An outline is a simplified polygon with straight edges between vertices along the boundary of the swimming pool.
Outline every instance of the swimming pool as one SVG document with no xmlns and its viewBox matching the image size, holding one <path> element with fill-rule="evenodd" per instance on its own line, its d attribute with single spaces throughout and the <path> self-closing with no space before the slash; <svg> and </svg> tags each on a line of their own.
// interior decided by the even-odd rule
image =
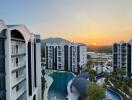
<svg viewBox="0 0 132 100">
<path fill-rule="evenodd" d="M 54 72 L 51 74 L 49 75 L 53 78 L 53 82 L 49 90 L 48 97 L 49 100 L 66 100 L 67 94 L 67 86 L 69 81 L 73 78 L 73 74 L 69 72 Z"/>
<path fill-rule="evenodd" d="M 121 96 L 112 89 L 111 88 L 107 88 L 105 92 L 106 100 L 121 100 Z M 101 84 L 101 85 L 105 83 L 104 79 L 105 81 L 105 78 L 101 77 L 103 78 L 97 78 L 97 83 Z"/>
<path fill-rule="evenodd" d="M 121 97 L 115 92 L 110 88 L 107 88 L 105 93 L 106 95 L 106 100 L 111 100 L 109 99 L 116 100 L 121 100 Z"/>
</svg>

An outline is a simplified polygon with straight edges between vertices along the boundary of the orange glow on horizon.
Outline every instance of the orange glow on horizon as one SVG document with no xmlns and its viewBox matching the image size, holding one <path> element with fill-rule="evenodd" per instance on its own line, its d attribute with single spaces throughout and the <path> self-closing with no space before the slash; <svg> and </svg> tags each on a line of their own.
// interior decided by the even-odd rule
<svg viewBox="0 0 132 100">
<path fill-rule="evenodd" d="M 84 34 L 85 33 L 81 34 L 77 34 L 65 33 L 64 34 L 60 33 L 54 33 L 54 36 L 53 36 L 53 32 L 52 34 L 46 34 L 42 36 L 49 36 L 46 38 L 51 37 L 57 37 L 63 38 L 73 42 L 83 43 L 87 45 L 111 45 L 116 42 L 119 42 L 123 40 L 123 41 L 127 41 L 128 42 L 131 38 L 132 40 L 132 34 L 130 33 L 127 34 L 125 33 L 114 34 L 110 33 L 92 33 L 94 34 L 90 33 L 92 34 L 88 33 Z"/>
<path fill-rule="evenodd" d="M 96 46 L 97 44 L 96 43 L 92 44 Z"/>
</svg>

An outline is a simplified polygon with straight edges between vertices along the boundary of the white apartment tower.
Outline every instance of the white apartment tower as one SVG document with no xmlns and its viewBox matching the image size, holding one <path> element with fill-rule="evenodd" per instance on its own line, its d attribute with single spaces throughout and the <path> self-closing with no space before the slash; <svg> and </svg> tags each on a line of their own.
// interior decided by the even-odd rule
<svg viewBox="0 0 132 100">
<path fill-rule="evenodd" d="M 41 74 L 37 74 L 40 73 L 41 73 L 41 69 L 40 58 L 41 54 L 40 53 L 40 36 L 38 35 L 31 34 L 27 28 L 23 25 L 7 25 L 3 22 L 5 21 L 0 20 L 0 65 L 0 100 L 41 100 L 41 78 Z"/>
<path fill-rule="evenodd" d="M 132 40 L 131 40 L 128 42 L 121 41 L 120 43 L 114 43 L 113 46 L 113 67 L 115 72 L 116 68 L 123 68 L 125 72 L 124 75 L 125 76 L 127 77 L 131 75 L 129 74 L 132 74 Z"/>
<path fill-rule="evenodd" d="M 59 38 L 53 38 L 51 39 L 50 39 L 46 41 L 45 40 L 44 48 L 43 46 L 45 54 L 44 55 L 46 67 L 48 69 L 59 70 L 70 71 L 78 73 L 82 70 L 80 69 L 86 67 L 87 59 L 87 47 L 83 44 L 81 44 L 70 42 L 66 40 Z"/>
</svg>

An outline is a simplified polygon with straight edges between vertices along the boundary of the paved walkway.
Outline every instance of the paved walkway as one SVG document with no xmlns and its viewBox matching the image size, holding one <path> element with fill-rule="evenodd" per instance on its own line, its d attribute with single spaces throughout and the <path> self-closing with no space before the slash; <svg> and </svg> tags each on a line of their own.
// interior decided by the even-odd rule
<svg viewBox="0 0 132 100">
<path fill-rule="evenodd" d="M 48 92 L 51 85 L 53 81 L 53 80 L 50 76 L 46 75 L 44 77 L 46 81 L 46 85 L 44 93 L 44 97 L 43 100 L 48 100 Z"/>
<path fill-rule="evenodd" d="M 67 98 L 69 99 L 67 100 L 77 100 L 79 95 L 79 94 L 72 93 L 70 89 L 70 87 L 72 83 L 73 80 L 72 80 L 70 81 L 69 82 L 67 88 L 68 94 Z"/>
</svg>

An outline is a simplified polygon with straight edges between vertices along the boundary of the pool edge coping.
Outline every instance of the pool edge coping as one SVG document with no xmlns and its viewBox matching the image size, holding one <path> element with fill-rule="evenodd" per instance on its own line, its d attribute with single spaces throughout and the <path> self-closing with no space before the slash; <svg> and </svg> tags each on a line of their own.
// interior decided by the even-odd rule
<svg viewBox="0 0 132 100">
<path fill-rule="evenodd" d="M 113 87 L 107 87 L 107 89 L 119 95 L 121 99 L 122 100 L 123 100 L 123 98 L 121 94 L 116 91 L 111 88 Z"/>
<path fill-rule="evenodd" d="M 45 87 L 44 96 L 43 100 L 48 100 L 48 93 L 51 86 L 53 82 L 53 78 L 48 75 L 45 75 L 44 77 L 46 81 L 48 84 L 47 83 L 48 87 L 46 89 Z"/>
</svg>

